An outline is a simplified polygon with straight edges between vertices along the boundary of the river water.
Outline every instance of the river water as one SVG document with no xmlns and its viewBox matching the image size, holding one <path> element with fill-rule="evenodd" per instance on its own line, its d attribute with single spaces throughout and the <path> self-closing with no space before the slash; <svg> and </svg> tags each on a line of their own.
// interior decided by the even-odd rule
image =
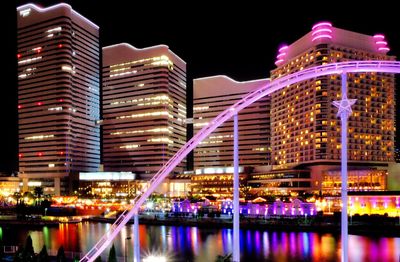
<svg viewBox="0 0 400 262">
<path fill-rule="evenodd" d="M 340 261 L 340 236 L 327 233 L 303 232 L 279 232 L 256 230 L 241 230 L 241 261 Z M 139 231 L 142 257 L 152 253 L 161 253 L 167 256 L 169 261 L 184 262 L 188 261 L 205 262 L 214 262 L 217 256 L 232 252 L 233 229 L 210 229 L 180 226 L 162 226 L 140 225 Z M 76 224 L 61 224 L 57 227 L 46 227 L 30 228 L 0 226 L 0 239 L 6 245 L 18 245 L 24 242 L 29 233 L 33 240 L 35 252 L 39 252 L 44 243 L 48 250 L 56 250 L 63 244 L 65 251 L 83 252 L 88 251 L 112 225 L 103 223 L 84 222 Z M 349 257 L 351 262 L 372 261 L 398 262 L 400 257 L 400 238 L 372 237 L 349 235 Z M 128 261 L 132 261 L 133 253 L 133 225 L 127 225 L 116 238 L 114 242 L 117 254 L 122 262 L 125 255 L 128 257 Z M 105 262 L 108 255 L 108 248 L 102 256 Z"/>
</svg>

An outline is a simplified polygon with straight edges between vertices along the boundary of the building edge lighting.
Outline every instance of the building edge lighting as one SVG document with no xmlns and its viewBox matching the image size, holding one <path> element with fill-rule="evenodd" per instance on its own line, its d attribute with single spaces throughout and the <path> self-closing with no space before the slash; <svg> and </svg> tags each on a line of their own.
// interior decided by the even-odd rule
<svg viewBox="0 0 400 262">
<path fill-rule="evenodd" d="M 100 28 L 97 25 L 85 17 L 78 13 L 74 10 L 72 8 L 69 4 L 63 3 L 58 4 L 48 7 L 44 8 L 40 7 L 33 3 L 29 3 L 24 5 L 17 7 L 17 11 L 19 11 L 21 16 L 24 17 L 28 16 L 31 11 L 31 7 L 32 8 L 37 11 L 43 13 L 62 7 L 66 7 L 67 8 L 75 15 L 87 22 L 91 25 L 96 29 L 98 30 Z"/>
</svg>

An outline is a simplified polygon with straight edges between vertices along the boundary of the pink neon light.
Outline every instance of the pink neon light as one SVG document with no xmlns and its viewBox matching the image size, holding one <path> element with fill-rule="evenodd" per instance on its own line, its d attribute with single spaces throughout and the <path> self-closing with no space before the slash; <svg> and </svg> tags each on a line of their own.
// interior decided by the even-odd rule
<svg viewBox="0 0 400 262">
<path fill-rule="evenodd" d="M 279 48 L 278 52 L 280 53 L 289 48 L 287 47 L 289 46 L 284 46 L 280 48 Z"/>
<path fill-rule="evenodd" d="M 93 262 L 112 242 L 129 221 L 132 216 L 136 214 L 141 206 L 150 195 L 163 181 L 172 171 L 199 143 L 205 139 L 217 128 L 245 108 L 262 98 L 289 85 L 324 75 L 329 75 L 341 73 L 344 69 L 347 72 L 375 72 L 400 73 L 400 62 L 396 61 L 385 61 L 374 60 L 370 61 L 354 61 L 334 63 L 308 68 L 302 71 L 276 79 L 244 96 L 241 100 L 225 110 L 212 120 L 211 124 L 203 128 L 199 131 L 165 164 L 162 167 L 153 177 L 149 182 L 149 187 L 141 194 L 135 197 L 132 201 L 133 203 L 132 208 L 124 211 L 105 234 L 84 256 L 80 261 Z M 235 110 L 230 109 L 235 108 Z"/>
<path fill-rule="evenodd" d="M 387 47 L 379 47 L 378 50 L 381 51 L 389 51 L 391 50 Z"/>
<path fill-rule="evenodd" d="M 325 26 L 332 27 L 332 24 L 329 22 L 322 22 L 315 24 L 312 28 L 313 31 L 314 29 L 319 27 L 321 26 Z"/>
<path fill-rule="evenodd" d="M 385 38 L 385 36 L 381 34 L 377 34 L 372 37 L 376 38 L 383 39 Z"/>
<path fill-rule="evenodd" d="M 287 54 L 285 53 L 281 53 L 279 54 L 278 54 L 276 58 L 279 59 L 285 56 Z"/>
<path fill-rule="evenodd" d="M 387 42 L 385 41 L 379 41 L 375 42 L 377 45 L 387 45 Z"/>
<path fill-rule="evenodd" d="M 282 59 L 280 59 L 276 61 L 275 64 L 278 64 L 283 62 L 285 60 Z"/>
<path fill-rule="evenodd" d="M 27 8 L 32 8 L 39 12 L 43 13 L 56 9 L 60 7 L 65 7 L 69 9 L 76 15 L 87 22 L 91 25 L 96 29 L 100 28 L 99 27 L 91 21 L 85 17 L 78 13 L 74 10 L 72 8 L 69 4 L 62 3 L 51 6 L 46 8 L 42 8 L 33 3 L 30 3 L 17 7 L 17 11 L 21 11 Z"/>
<path fill-rule="evenodd" d="M 321 35 L 316 36 L 311 40 L 314 41 L 318 39 L 325 38 L 332 39 L 332 36 L 330 35 L 323 34 Z"/>
<path fill-rule="evenodd" d="M 324 32 L 332 33 L 332 30 L 327 28 L 321 28 L 323 29 L 318 29 L 315 31 L 313 31 L 312 36 L 314 36 L 314 35 L 319 33 Z"/>
</svg>

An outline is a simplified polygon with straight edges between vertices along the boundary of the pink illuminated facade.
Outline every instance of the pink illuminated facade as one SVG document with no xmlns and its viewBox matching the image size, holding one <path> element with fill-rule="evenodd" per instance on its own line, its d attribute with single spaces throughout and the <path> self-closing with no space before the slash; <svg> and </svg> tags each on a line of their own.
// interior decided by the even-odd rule
<svg viewBox="0 0 400 262">
<path fill-rule="evenodd" d="M 45 9 L 32 4 L 28 4 L 17 8 L 18 32 L 18 106 L 19 128 L 19 176 L 23 179 L 24 185 L 23 191 L 27 191 L 28 181 L 40 181 L 45 193 L 58 195 L 70 192 L 78 177 L 78 172 L 98 170 L 100 159 L 100 138 L 99 127 L 95 124 L 99 117 L 99 56 L 98 27 L 75 11 L 68 4 L 59 4 Z"/>
<path fill-rule="evenodd" d="M 179 150 L 186 141 L 186 63 L 169 49 L 167 45 L 160 45 L 142 49 L 138 49 L 128 44 L 119 44 L 103 48 L 103 146 L 103 159 L 105 171 L 130 171 L 136 173 L 140 179 L 148 180 Z M 183 173 L 184 161 L 176 167 L 173 173 Z"/>
<path fill-rule="evenodd" d="M 295 169 L 309 170 L 307 177 L 310 191 L 339 192 L 340 162 L 341 143 L 340 138 L 340 121 L 337 116 L 337 110 L 332 105 L 332 101 L 340 99 L 340 75 L 330 75 L 308 80 L 287 87 L 271 95 L 271 134 L 272 160 L 275 170 L 282 170 L 284 174 L 290 174 Z M 349 120 L 348 153 L 350 190 L 386 190 L 387 165 L 394 161 L 395 101 L 394 75 L 385 73 L 350 73 L 348 77 L 348 98 L 358 99 Z M 276 59 L 277 68 L 271 71 L 271 79 L 276 79 L 315 66 L 338 62 L 358 60 L 395 60 L 393 56 L 388 55 L 389 47 L 383 34 L 369 36 L 333 27 L 330 22 L 320 22 L 312 27 L 310 32 L 289 46 L 280 47 Z M 279 191 L 281 185 L 283 191 L 297 191 L 290 181 L 272 180 L 264 180 L 265 187 L 274 183 Z"/>
</svg>

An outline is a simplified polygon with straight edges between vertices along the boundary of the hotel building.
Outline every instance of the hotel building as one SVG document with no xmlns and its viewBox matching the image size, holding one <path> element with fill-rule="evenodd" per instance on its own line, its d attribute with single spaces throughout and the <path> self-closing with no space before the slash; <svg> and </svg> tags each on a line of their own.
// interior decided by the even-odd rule
<svg viewBox="0 0 400 262">
<path fill-rule="evenodd" d="M 264 79 L 242 82 L 238 82 L 226 76 L 215 76 L 203 78 L 194 79 L 193 90 L 193 97 L 194 101 L 193 110 L 194 134 L 207 125 L 211 120 L 230 106 L 242 98 L 246 94 L 259 88 L 269 82 L 269 79 Z M 270 164 L 270 118 L 269 114 L 270 110 L 270 97 L 265 97 L 239 112 L 239 165 L 242 167 L 251 167 Z M 212 169 L 220 167 L 224 168 L 233 166 L 233 118 L 219 127 L 206 139 L 199 144 L 194 150 L 194 166 L 197 174 L 201 173 L 206 174 L 209 170 L 204 172 L 200 169 Z"/>
<path fill-rule="evenodd" d="M 266 190 L 282 192 L 295 191 L 310 191 L 336 194 L 340 192 L 341 179 L 340 175 L 341 141 L 340 120 L 337 116 L 337 110 L 331 103 L 341 99 L 341 75 L 331 75 L 308 80 L 285 88 L 271 95 L 271 143 L 272 153 L 271 157 L 274 168 L 273 173 L 258 174 L 251 183 L 257 183 L 259 187 Z M 358 100 L 353 107 L 353 114 L 349 117 L 348 128 L 349 190 L 386 190 L 388 164 L 394 161 L 395 109 L 395 86 L 393 74 L 379 73 L 350 73 L 348 77 L 348 98 Z M 338 62 L 356 60 L 395 60 L 393 56 L 386 55 L 389 50 L 385 37 L 381 34 L 370 36 L 336 28 L 326 21 L 313 26 L 311 31 L 291 45 L 281 47 L 277 56 L 276 69 L 271 71 L 271 80 L 311 67 Z"/>
<path fill-rule="evenodd" d="M 100 138 L 99 127 L 95 124 L 99 117 L 99 56 L 98 27 L 75 11 L 68 4 L 60 4 L 45 8 L 41 8 L 31 3 L 17 8 L 18 32 L 18 107 L 19 129 L 19 176 L 23 181 L 23 192 L 28 189 L 28 180 L 41 181 L 45 193 L 59 195 L 73 190 L 73 185 L 77 186 L 78 173 L 82 171 L 97 171 L 100 160 Z"/>
<path fill-rule="evenodd" d="M 125 171 L 134 172 L 142 180 L 149 180 L 186 142 L 186 63 L 170 50 L 168 46 L 160 45 L 142 49 L 138 49 L 128 44 L 123 43 L 103 48 L 103 83 L 102 90 L 103 98 L 102 102 L 103 118 L 103 161 L 105 171 Z M 184 161 L 175 168 L 174 174 L 183 173 Z"/>
</svg>

